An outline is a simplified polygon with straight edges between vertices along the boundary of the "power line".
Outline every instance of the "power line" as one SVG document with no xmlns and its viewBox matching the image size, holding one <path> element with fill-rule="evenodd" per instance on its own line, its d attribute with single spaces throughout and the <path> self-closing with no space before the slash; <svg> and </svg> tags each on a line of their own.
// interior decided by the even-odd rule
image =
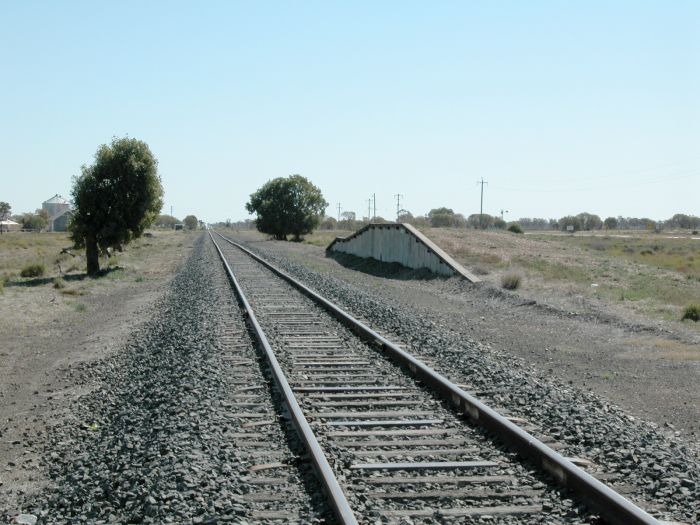
<svg viewBox="0 0 700 525">
<path fill-rule="evenodd" d="M 397 200 L 396 216 L 396 220 L 398 223 L 400 214 L 401 209 L 400 204 L 400 199 L 404 196 L 400 194 L 396 194 L 395 196 Z"/>
<path fill-rule="evenodd" d="M 483 199 L 484 185 L 489 183 L 485 181 L 484 182 L 483 176 L 480 181 L 476 181 L 478 182 L 476 183 L 481 185 L 481 191 L 480 212 L 480 219 L 479 221 L 480 227 L 484 228 L 483 227 Z"/>
</svg>

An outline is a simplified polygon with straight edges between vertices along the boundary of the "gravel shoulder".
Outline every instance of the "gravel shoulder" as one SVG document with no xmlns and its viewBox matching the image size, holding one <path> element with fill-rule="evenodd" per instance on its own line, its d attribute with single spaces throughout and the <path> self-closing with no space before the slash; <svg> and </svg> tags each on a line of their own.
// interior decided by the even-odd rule
<svg viewBox="0 0 700 525">
<path fill-rule="evenodd" d="M 94 390 L 95 384 L 76 380 L 76 371 L 86 364 L 109 356 L 121 345 L 128 334 L 151 317 L 153 304 L 163 295 L 165 287 L 191 250 L 193 236 L 166 239 L 152 251 L 141 246 L 137 260 L 138 279 L 125 271 L 93 282 L 80 284 L 80 295 L 64 295 L 49 284 L 28 288 L 6 288 L 0 298 L 0 414 L 0 515 L 11 514 L 19 510 L 22 500 L 45 487 L 49 481 L 45 455 L 51 443 L 53 428 L 58 424 L 80 424 L 71 413 L 70 406 L 82 396 Z"/>
</svg>

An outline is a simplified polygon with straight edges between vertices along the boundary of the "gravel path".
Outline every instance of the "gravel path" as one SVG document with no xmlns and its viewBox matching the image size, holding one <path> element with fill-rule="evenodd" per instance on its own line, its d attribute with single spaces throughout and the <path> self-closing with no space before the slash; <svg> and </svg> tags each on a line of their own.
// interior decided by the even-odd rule
<svg viewBox="0 0 700 525">
<path fill-rule="evenodd" d="M 257 352 L 251 342 L 219 262 L 207 235 L 199 236 L 191 256 L 158 306 L 159 314 L 133 335 L 116 356 L 72 371 L 76 382 L 101 384 L 95 392 L 84 397 L 73 407 L 73 424 L 58 425 L 53 432 L 53 447 L 46 453 L 53 485 L 26 504 L 24 513 L 39 517 L 38 523 L 201 523 L 286 521 L 302 516 L 306 522 L 322 521 L 327 510 L 309 468 L 271 390 Z"/>
<path fill-rule="evenodd" d="M 598 396 L 552 379 L 545 371 L 532 368 L 520 359 L 468 339 L 451 328 L 449 322 L 438 312 L 416 312 L 397 303 L 390 304 L 344 281 L 329 275 L 321 275 L 286 259 L 282 250 L 271 243 L 253 243 L 248 246 L 266 257 L 328 298 L 337 302 L 356 316 L 370 320 L 374 328 L 405 346 L 418 355 L 429 359 L 436 369 L 456 382 L 472 384 L 489 393 L 482 396 L 486 402 L 510 415 L 523 418 L 538 426 L 542 434 L 552 437 L 563 445 L 561 452 L 566 456 L 584 458 L 611 475 L 610 484 L 636 503 L 660 518 L 679 522 L 696 523 L 700 520 L 700 460 L 696 449 L 671 430 L 666 431 L 626 414 L 620 409 Z"/>
</svg>

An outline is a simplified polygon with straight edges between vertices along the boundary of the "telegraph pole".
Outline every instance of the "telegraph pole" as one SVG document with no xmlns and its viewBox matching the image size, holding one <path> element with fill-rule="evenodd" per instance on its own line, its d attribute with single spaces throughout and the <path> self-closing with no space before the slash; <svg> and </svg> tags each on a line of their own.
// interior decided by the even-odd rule
<svg viewBox="0 0 700 525">
<path fill-rule="evenodd" d="M 340 221 L 341 215 L 341 203 L 337 203 L 338 213 L 338 221 Z"/>
<path fill-rule="evenodd" d="M 376 220 L 376 193 L 373 193 L 373 220 Z"/>
<path fill-rule="evenodd" d="M 397 204 L 396 221 L 398 222 L 401 209 L 400 206 L 400 199 L 404 196 L 400 194 L 396 194 L 395 196 L 397 200 Z"/>
<path fill-rule="evenodd" d="M 367 214 L 368 223 L 371 222 L 371 210 L 372 198 L 368 199 L 368 216 Z"/>
<path fill-rule="evenodd" d="M 501 219 L 504 220 L 504 213 L 508 213 L 510 211 L 502 209 L 500 210 L 501 214 Z"/>
<path fill-rule="evenodd" d="M 482 176 L 481 181 L 476 181 L 478 182 L 476 183 L 481 185 L 481 194 L 480 215 L 480 227 L 484 228 L 483 227 L 483 197 L 484 185 L 489 183 L 485 181 L 484 181 Z"/>
</svg>

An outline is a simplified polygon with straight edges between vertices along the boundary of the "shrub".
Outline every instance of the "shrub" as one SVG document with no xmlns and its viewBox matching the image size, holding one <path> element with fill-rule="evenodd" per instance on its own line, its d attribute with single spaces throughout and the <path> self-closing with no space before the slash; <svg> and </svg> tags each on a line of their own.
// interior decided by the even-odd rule
<svg viewBox="0 0 700 525">
<path fill-rule="evenodd" d="M 20 273 L 21 277 L 38 277 L 43 276 L 46 272 L 46 267 L 44 263 L 33 263 L 27 265 L 23 267 Z"/>
<path fill-rule="evenodd" d="M 700 321 L 700 304 L 689 304 L 685 309 L 682 317 L 682 321 L 688 319 L 696 322 Z"/>
<path fill-rule="evenodd" d="M 509 231 L 516 234 L 523 234 L 524 232 L 522 228 L 519 224 L 515 223 L 511 224 L 508 228 L 508 232 Z"/>
<path fill-rule="evenodd" d="M 66 287 L 64 279 L 60 277 L 56 277 L 53 281 L 53 288 L 58 289 L 62 289 Z"/>
<path fill-rule="evenodd" d="M 521 281 L 521 276 L 516 274 L 510 273 L 511 274 L 506 274 L 502 276 L 501 281 L 501 286 L 505 289 L 510 290 L 514 290 L 520 287 Z"/>
</svg>

